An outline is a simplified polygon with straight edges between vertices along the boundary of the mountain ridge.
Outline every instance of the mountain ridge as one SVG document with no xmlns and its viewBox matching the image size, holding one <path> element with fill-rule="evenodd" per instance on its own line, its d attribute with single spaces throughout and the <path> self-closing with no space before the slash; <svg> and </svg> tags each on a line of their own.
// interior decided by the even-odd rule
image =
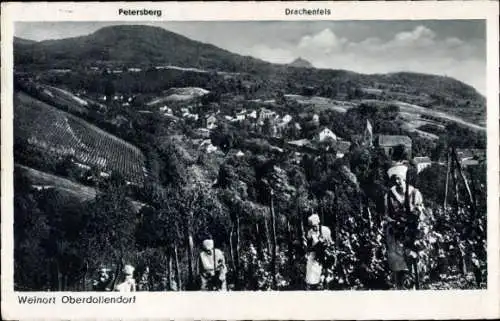
<svg viewBox="0 0 500 321">
<path fill-rule="evenodd" d="M 185 67 L 193 67 L 208 70 L 246 73 L 278 83 L 277 88 L 291 81 L 299 86 L 333 87 L 341 85 L 394 90 L 394 86 L 405 87 L 395 89 L 404 92 L 415 92 L 437 97 L 438 100 L 455 99 L 462 101 L 476 101 L 481 107 L 485 107 L 485 98 L 473 87 L 454 78 L 411 72 L 401 72 L 381 74 L 366 74 L 343 70 L 310 68 L 297 58 L 302 66 L 278 65 L 248 56 L 239 55 L 213 45 L 192 40 L 186 37 L 159 27 L 139 25 L 119 25 L 104 27 L 88 35 L 69 38 L 31 42 L 21 38 L 14 38 L 14 60 L 16 66 L 35 66 L 39 68 L 72 68 L 76 66 L 89 66 L 97 64 L 121 67 L 125 65 L 148 68 L 160 64 L 167 64 Z"/>
</svg>

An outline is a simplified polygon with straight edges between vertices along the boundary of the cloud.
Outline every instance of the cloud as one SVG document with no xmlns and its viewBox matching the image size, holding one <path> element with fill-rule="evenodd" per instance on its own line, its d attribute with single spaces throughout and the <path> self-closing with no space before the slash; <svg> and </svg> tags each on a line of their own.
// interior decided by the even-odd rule
<svg viewBox="0 0 500 321">
<path fill-rule="evenodd" d="M 415 30 L 402 32 L 396 34 L 391 44 L 397 46 L 402 45 L 410 45 L 429 46 L 435 44 L 436 35 L 433 31 L 428 28 L 424 26 L 419 26 L 414 29 Z"/>
<path fill-rule="evenodd" d="M 357 41 L 351 41 L 338 35 L 328 27 L 316 33 L 301 36 L 296 43 L 286 47 L 274 48 L 261 44 L 252 48 L 250 54 L 267 61 L 278 63 L 287 63 L 300 56 L 308 60 L 315 66 L 319 68 L 344 69 L 362 73 L 383 73 L 403 71 L 407 71 L 450 76 L 473 86 L 482 93 L 486 93 L 486 60 L 479 45 L 485 45 L 483 41 L 478 44 L 471 42 L 466 42 L 456 37 L 440 37 L 436 32 L 425 26 L 419 25 L 412 29 L 401 31 L 384 40 L 378 37 L 370 37 Z"/>
<path fill-rule="evenodd" d="M 347 39 L 337 37 L 328 27 L 320 32 L 312 36 L 308 35 L 302 37 L 298 44 L 298 48 L 301 49 L 313 50 L 328 54 L 337 50 L 342 49 L 342 47 L 347 41 Z"/>
</svg>

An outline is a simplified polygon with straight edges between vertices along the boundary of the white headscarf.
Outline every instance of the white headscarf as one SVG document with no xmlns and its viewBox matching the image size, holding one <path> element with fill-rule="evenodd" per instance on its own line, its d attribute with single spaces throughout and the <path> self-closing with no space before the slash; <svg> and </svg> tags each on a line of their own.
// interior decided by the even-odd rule
<svg viewBox="0 0 500 321">
<path fill-rule="evenodd" d="M 406 180 L 406 174 L 408 170 L 407 166 L 403 165 L 398 165 L 391 167 L 387 172 L 387 173 L 390 179 L 391 177 L 395 175 L 399 177 L 404 180 Z"/>
<path fill-rule="evenodd" d="M 320 223 L 320 219 L 319 215 L 315 214 L 312 215 L 308 217 L 308 221 L 309 225 L 314 226 L 312 225 L 316 225 Z"/>
<path fill-rule="evenodd" d="M 123 269 L 124 270 L 122 270 L 125 275 L 133 275 L 135 268 L 133 266 L 129 265 L 125 265 Z"/>
<path fill-rule="evenodd" d="M 213 250 L 214 248 L 214 241 L 211 239 L 205 239 L 202 243 L 203 249 L 207 251 L 209 250 Z"/>
</svg>

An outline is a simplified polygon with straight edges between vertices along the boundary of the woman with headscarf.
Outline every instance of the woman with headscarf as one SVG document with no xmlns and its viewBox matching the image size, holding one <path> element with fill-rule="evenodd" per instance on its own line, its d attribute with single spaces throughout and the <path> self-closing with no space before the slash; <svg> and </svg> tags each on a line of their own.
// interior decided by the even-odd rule
<svg viewBox="0 0 500 321">
<path fill-rule="evenodd" d="M 94 291 L 111 291 L 110 287 L 112 279 L 110 273 L 110 269 L 107 268 L 103 266 L 98 271 L 98 278 L 93 282 L 92 287 Z"/>
<path fill-rule="evenodd" d="M 225 291 L 227 287 L 226 284 L 226 274 L 227 272 L 224 255 L 221 250 L 214 248 L 214 242 L 212 238 L 207 238 L 202 243 L 202 250 L 199 255 L 199 259 L 200 277 L 201 285 L 200 289 L 206 291 L 214 290 Z"/>
<path fill-rule="evenodd" d="M 136 290 L 136 282 L 134 278 L 134 272 L 135 268 L 133 266 L 129 265 L 125 265 L 123 268 L 122 272 L 124 276 L 124 280 L 119 284 L 115 286 L 115 291 L 122 292 L 135 292 Z"/>
<path fill-rule="evenodd" d="M 306 259 L 306 274 L 305 281 L 307 290 L 316 290 L 321 288 L 323 270 L 323 266 L 320 255 L 324 255 L 325 248 L 329 245 L 333 243 L 330 230 L 328 227 L 320 225 L 320 219 L 317 214 L 313 214 L 308 219 L 309 230 L 308 228 L 305 242 L 307 250 Z"/>
<path fill-rule="evenodd" d="M 419 190 L 412 186 L 406 183 L 407 165 L 399 164 L 388 169 L 388 175 L 392 183 L 391 187 L 384 197 L 385 221 L 385 232 L 387 256 L 389 267 L 393 273 L 394 281 L 396 288 L 401 289 L 407 287 L 410 280 L 410 272 L 417 257 L 417 252 L 415 247 L 415 243 L 417 236 L 419 220 L 423 209 L 423 203 L 422 196 Z"/>
</svg>

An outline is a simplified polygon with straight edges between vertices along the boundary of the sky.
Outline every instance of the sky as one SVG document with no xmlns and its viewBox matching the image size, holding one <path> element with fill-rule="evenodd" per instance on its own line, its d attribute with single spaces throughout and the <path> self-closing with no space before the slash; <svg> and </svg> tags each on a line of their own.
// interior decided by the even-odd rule
<svg viewBox="0 0 500 321">
<path fill-rule="evenodd" d="M 274 63 L 288 63 L 299 57 L 307 60 L 318 68 L 343 69 L 363 73 L 380 73 L 408 71 L 450 76 L 473 86 L 482 94 L 486 94 L 486 26 L 484 20 L 409 20 L 407 21 L 263 21 L 155 22 L 18 22 L 15 26 L 15 36 L 38 41 L 50 39 L 59 39 L 90 34 L 105 26 L 121 24 L 140 24 L 157 26 L 198 41 L 209 43 L 238 54 L 251 56 Z"/>
</svg>

